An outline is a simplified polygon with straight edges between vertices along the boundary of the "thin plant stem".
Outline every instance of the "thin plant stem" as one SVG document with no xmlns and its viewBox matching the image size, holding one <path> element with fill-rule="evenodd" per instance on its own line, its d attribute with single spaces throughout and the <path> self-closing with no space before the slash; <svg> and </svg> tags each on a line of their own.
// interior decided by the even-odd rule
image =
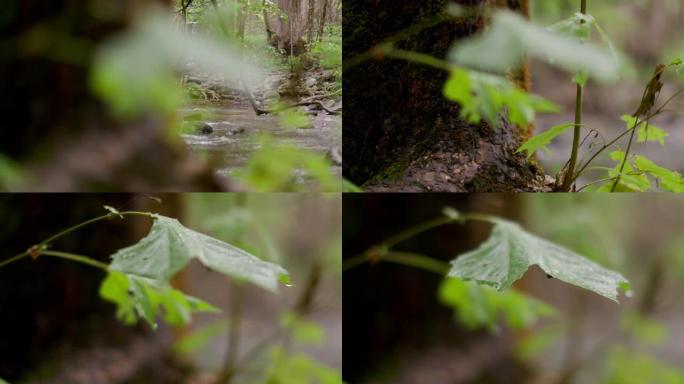
<svg viewBox="0 0 684 384">
<path fill-rule="evenodd" d="M 435 273 L 441 276 L 445 276 L 448 272 L 450 268 L 448 263 L 424 255 L 406 252 L 393 251 L 382 257 L 381 261 L 399 264 L 424 270 Z"/>
<path fill-rule="evenodd" d="M 641 124 L 637 116 L 634 126 L 632 127 L 630 136 L 627 147 L 622 160 L 617 177 L 615 179 L 611 188 L 611 193 L 615 191 L 621 179 L 622 172 L 623 172 L 626 165 L 627 161 L 633 142 L 637 127 Z M 647 124 L 649 122 L 644 122 Z"/>
<path fill-rule="evenodd" d="M 391 248 L 400 243 L 427 231 L 447 224 L 456 223 L 462 224 L 468 221 L 476 221 L 491 222 L 496 221 L 494 217 L 490 215 L 477 213 L 470 213 L 466 214 L 461 214 L 456 217 L 442 216 L 416 225 L 408 228 L 388 238 L 384 241 L 372 247 L 360 254 L 343 261 L 343 271 L 349 270 L 369 262 L 382 260 L 391 253 L 397 253 L 394 251 L 390 251 Z"/>
<path fill-rule="evenodd" d="M 119 212 L 118 214 L 110 213 L 88 220 L 68 228 L 46 239 L 38 244 L 39 246 L 43 245 L 47 245 L 55 240 L 64 236 L 81 228 L 100 221 L 107 219 L 111 219 L 116 217 L 120 215 L 123 216 L 134 215 L 150 217 L 153 214 L 148 212 L 130 211 L 126 211 L 124 212 Z"/>
<path fill-rule="evenodd" d="M 4 266 L 13 262 L 21 259 L 28 256 L 29 255 L 27 251 L 26 251 L 24 252 L 23 252 L 0 262 L 0 268 L 4 267 Z"/>
<path fill-rule="evenodd" d="M 57 251 L 45 250 L 40 252 L 40 256 L 48 256 L 60 258 L 78 262 L 84 264 L 88 265 L 107 271 L 109 266 L 105 263 L 95 260 L 86 256 L 70 253 Z"/>
<path fill-rule="evenodd" d="M 114 213 L 110 213 L 91 219 L 85 221 L 68 228 L 53 235 L 33 246 L 39 254 L 47 254 L 46 247 L 55 240 L 84 227 L 107 219 L 111 219 L 116 217 L 131 216 L 142 216 L 151 217 L 153 214 L 149 212 L 129 211 L 123 211 L 125 212 Z M 0 268 L 29 256 L 29 251 L 25 251 L 6 260 L 0 261 Z"/>
<path fill-rule="evenodd" d="M 568 167 L 562 189 L 565 191 L 569 191 L 572 186 L 575 172 L 580 144 L 583 109 L 583 91 L 584 87 L 578 82 L 576 89 L 576 98 L 575 111 L 574 128 L 572 149 Z M 580 12 L 585 15 L 587 6 L 586 0 L 581 0 Z"/>
<path fill-rule="evenodd" d="M 597 157 L 605 150 L 610 147 L 623 137 L 626 135 L 631 133 L 630 130 L 625 130 L 625 131 L 603 146 L 595 153 L 588 160 L 581 168 L 576 174 L 573 179 L 573 183 L 580 176 L 593 161 Z M 646 117 L 641 122 L 647 122 L 654 117 L 658 115 L 663 112 L 668 104 L 673 101 L 675 97 L 680 95 L 680 94 L 684 93 L 684 88 L 681 88 L 676 92 L 661 105 L 657 110 Z"/>
</svg>

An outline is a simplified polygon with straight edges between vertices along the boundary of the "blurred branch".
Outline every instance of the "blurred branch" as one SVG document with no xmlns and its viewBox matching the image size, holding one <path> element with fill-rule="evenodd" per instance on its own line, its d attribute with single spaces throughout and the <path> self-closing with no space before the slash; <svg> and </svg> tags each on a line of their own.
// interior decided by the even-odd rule
<svg viewBox="0 0 684 384">
<path fill-rule="evenodd" d="M 320 278 L 322 274 L 322 265 L 318 262 L 314 262 L 309 273 L 306 283 L 303 290 L 292 308 L 293 313 L 298 317 L 302 317 L 310 312 L 312 308 L 314 295 L 320 283 Z M 273 344 L 286 339 L 289 333 L 288 329 L 278 326 L 277 330 L 268 336 L 259 343 L 250 349 L 236 365 L 230 376 L 220 383 L 229 383 L 232 377 L 242 371 L 246 371 L 250 363 L 256 360 L 257 357 L 262 354 L 265 349 Z"/>
</svg>

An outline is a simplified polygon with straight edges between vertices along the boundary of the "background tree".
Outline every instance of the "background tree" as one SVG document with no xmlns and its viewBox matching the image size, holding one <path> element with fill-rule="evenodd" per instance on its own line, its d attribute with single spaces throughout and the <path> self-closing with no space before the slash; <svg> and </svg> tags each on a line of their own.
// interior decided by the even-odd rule
<svg viewBox="0 0 684 384">
<path fill-rule="evenodd" d="M 505 121 L 496 129 L 485 123 L 471 124 L 459 118 L 459 106 L 442 97 L 442 88 L 449 73 L 419 64 L 383 58 L 382 54 L 372 55 L 376 60 L 359 61 L 359 57 L 365 55 L 380 43 L 392 40 L 397 48 L 444 58 L 454 42 L 478 33 L 487 23 L 486 10 L 499 5 L 527 15 L 529 3 L 525 0 L 500 2 L 467 0 L 455 2 L 473 10 L 460 18 L 447 15 L 447 1 L 435 0 L 417 3 L 409 1 L 373 2 L 350 0 L 344 3 L 346 13 L 354 16 L 343 19 L 343 55 L 346 63 L 344 82 L 348 115 L 343 128 L 345 159 L 345 177 L 358 184 L 366 184 L 367 189 L 417 191 L 430 190 L 453 191 L 512 191 L 531 190 L 539 186 L 544 175 L 515 152 L 528 133 Z M 528 87 L 527 71 L 524 67 L 514 78 L 521 87 Z"/>
</svg>

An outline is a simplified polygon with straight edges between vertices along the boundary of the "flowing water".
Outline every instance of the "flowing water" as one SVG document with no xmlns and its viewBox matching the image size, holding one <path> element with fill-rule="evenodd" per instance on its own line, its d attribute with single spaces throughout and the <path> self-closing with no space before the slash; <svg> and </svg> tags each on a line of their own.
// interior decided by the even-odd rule
<svg viewBox="0 0 684 384">
<path fill-rule="evenodd" d="M 214 130 L 209 134 L 203 134 L 198 131 L 182 135 L 184 140 L 195 152 L 205 153 L 214 158 L 218 158 L 219 168 L 217 172 L 223 175 L 229 175 L 238 169 L 244 166 L 250 157 L 259 146 L 258 136 L 266 134 L 273 138 L 277 143 L 287 144 L 325 156 L 333 148 L 341 148 L 341 115 L 328 115 L 323 112 L 310 116 L 312 124 L 311 128 L 299 129 L 284 127 L 280 122 L 278 117 L 270 114 L 257 116 L 246 101 L 225 100 L 220 102 L 197 102 L 181 110 L 183 116 L 200 114 L 206 118 L 197 125 L 208 123 Z M 330 171 L 341 176 L 341 166 L 334 165 Z"/>
</svg>

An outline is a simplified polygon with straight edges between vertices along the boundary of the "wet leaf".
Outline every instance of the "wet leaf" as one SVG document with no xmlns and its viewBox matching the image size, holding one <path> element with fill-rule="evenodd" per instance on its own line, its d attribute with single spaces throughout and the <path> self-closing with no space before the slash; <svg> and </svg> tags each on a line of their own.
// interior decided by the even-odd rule
<svg viewBox="0 0 684 384">
<path fill-rule="evenodd" d="M 159 215 L 154 215 L 154 223 L 149 234 L 134 245 L 120 250 L 113 255 L 110 269 L 128 274 L 161 282 L 168 282 L 170 278 L 183 268 L 192 258 L 196 258 L 208 268 L 240 280 L 245 280 L 272 291 L 276 290 L 280 276 L 289 274 L 286 270 L 275 264 L 263 261 L 241 249 L 219 240 L 184 227 L 178 220 Z"/>
<path fill-rule="evenodd" d="M 628 281 L 620 274 L 605 268 L 588 259 L 565 248 L 527 232 L 517 224 L 503 219 L 491 219 L 494 226 L 489 238 L 476 249 L 461 255 L 451 262 L 450 276 L 491 286 L 499 290 L 507 289 L 527 271 L 530 266 L 537 265 L 549 275 L 560 280 L 592 291 L 617 302 L 618 290 L 625 290 L 629 285 Z"/>
</svg>

